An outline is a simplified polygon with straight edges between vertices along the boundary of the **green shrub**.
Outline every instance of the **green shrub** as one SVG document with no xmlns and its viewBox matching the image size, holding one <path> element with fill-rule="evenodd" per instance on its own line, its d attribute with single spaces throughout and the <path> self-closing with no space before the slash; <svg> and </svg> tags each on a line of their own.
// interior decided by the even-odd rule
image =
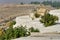
<svg viewBox="0 0 60 40">
<path fill-rule="evenodd" d="M 39 16 L 41 15 L 36 13 L 33 15 L 37 18 L 41 17 Z"/>
<path fill-rule="evenodd" d="M 37 29 L 35 29 L 32 27 L 28 29 L 32 32 L 39 32 L 39 30 Z"/>
<path fill-rule="evenodd" d="M 35 18 L 39 18 L 40 16 L 40 14 L 38 14 L 36 9 L 33 10 L 33 11 Z"/>
<path fill-rule="evenodd" d="M 30 35 L 30 33 L 29 33 L 26 28 L 21 26 L 22 27 L 19 27 L 14 29 L 14 34 L 16 35 L 14 35 L 16 38 L 26 36 Z M 27 35 L 27 31 L 28 33 Z"/>
<path fill-rule="evenodd" d="M 43 23 L 44 23 L 45 27 L 50 26 L 55 24 L 55 21 L 58 21 L 58 17 L 50 14 L 48 13 L 46 14 L 45 15 L 41 17 L 40 22 Z"/>
<path fill-rule="evenodd" d="M 27 29 L 25 27 L 21 26 L 22 27 L 17 27 L 15 28 L 11 27 L 4 31 L 4 33 L 1 37 L 0 35 L 0 40 L 10 40 L 16 38 L 27 36 L 31 35 L 30 34 L 29 30 L 28 32 Z M 27 33 L 28 33 L 28 34 L 27 35 Z"/>
</svg>

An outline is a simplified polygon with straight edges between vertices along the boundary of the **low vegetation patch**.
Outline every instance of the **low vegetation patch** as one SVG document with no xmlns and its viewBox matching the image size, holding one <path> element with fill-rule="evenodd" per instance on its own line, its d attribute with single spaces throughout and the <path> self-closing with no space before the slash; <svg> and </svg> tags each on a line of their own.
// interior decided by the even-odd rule
<svg viewBox="0 0 60 40">
<path fill-rule="evenodd" d="M 33 32 L 40 32 L 39 29 L 35 29 L 32 27 L 28 29 L 30 30 L 28 31 Z"/>
<path fill-rule="evenodd" d="M 27 36 L 31 35 L 30 34 L 29 30 L 28 32 L 27 29 L 24 27 L 23 26 L 14 28 L 11 27 L 4 31 L 3 35 L 0 36 L 0 40 L 10 40 L 16 38 Z"/>
<path fill-rule="evenodd" d="M 58 21 L 58 17 L 50 14 L 48 13 L 46 14 L 45 15 L 41 17 L 40 22 L 44 24 L 46 28 L 47 27 L 55 24 L 56 21 Z"/>
</svg>

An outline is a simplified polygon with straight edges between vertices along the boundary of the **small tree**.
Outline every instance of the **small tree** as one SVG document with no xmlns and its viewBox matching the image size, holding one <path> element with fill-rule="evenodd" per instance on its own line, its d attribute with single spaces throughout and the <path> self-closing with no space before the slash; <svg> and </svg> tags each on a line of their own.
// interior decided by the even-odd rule
<svg viewBox="0 0 60 40">
<path fill-rule="evenodd" d="M 45 27 L 50 26 L 55 24 L 55 21 L 58 21 L 58 17 L 50 14 L 48 13 L 46 14 L 45 15 L 41 17 L 40 22 L 43 23 L 44 23 Z"/>
</svg>

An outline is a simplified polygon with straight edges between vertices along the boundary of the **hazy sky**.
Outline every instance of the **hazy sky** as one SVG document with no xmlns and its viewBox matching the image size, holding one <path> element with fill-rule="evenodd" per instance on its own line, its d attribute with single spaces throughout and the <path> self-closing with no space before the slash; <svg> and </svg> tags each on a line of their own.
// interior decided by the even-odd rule
<svg viewBox="0 0 60 40">
<path fill-rule="evenodd" d="M 41 2 L 44 1 L 44 0 L 0 0 L 0 3 L 20 3 L 20 2 L 24 2 L 24 3 L 30 3 L 31 1 L 38 1 Z M 60 0 L 52 0 L 52 1 L 60 1 Z M 48 0 L 51 1 L 51 0 Z M 46 1 L 46 0 L 45 0 Z"/>
</svg>

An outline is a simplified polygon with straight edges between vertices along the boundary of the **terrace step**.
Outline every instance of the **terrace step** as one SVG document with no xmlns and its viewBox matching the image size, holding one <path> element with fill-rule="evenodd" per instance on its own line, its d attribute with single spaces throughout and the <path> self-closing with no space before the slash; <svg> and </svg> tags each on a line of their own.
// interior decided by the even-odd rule
<svg viewBox="0 0 60 40">
<path fill-rule="evenodd" d="M 30 37 L 60 37 L 60 33 L 42 33 L 38 32 L 40 33 L 31 33 Z"/>
</svg>

